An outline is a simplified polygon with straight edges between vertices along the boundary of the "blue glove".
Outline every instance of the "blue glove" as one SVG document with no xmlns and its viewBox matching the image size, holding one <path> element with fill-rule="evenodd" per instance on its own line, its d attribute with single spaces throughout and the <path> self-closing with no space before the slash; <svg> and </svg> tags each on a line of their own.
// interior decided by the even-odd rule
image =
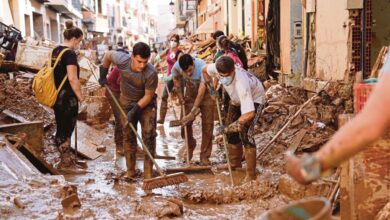
<svg viewBox="0 0 390 220">
<path fill-rule="evenodd" d="M 103 65 L 100 65 L 99 68 L 99 77 L 98 81 L 101 86 L 105 86 L 103 85 L 107 84 L 107 80 L 108 68 L 103 67 Z"/>
<path fill-rule="evenodd" d="M 172 80 L 172 77 L 168 76 L 163 76 L 162 78 L 161 76 L 161 81 L 162 81 L 166 83 L 167 83 L 167 82 Z"/>
<path fill-rule="evenodd" d="M 140 112 L 141 108 L 137 103 L 132 103 L 130 107 L 130 109 L 128 113 L 127 114 L 127 118 L 129 123 L 134 123 L 136 121 L 138 113 Z"/>
</svg>

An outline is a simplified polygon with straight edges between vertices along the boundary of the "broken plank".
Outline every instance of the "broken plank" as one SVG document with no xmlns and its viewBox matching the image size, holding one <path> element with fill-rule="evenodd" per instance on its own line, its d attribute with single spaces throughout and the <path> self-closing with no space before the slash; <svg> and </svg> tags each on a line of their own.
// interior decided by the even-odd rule
<svg viewBox="0 0 390 220">
<path fill-rule="evenodd" d="M 294 153 L 295 153 L 296 150 L 301 142 L 303 138 L 307 132 L 307 130 L 305 129 L 301 129 L 303 130 L 298 131 L 295 136 L 291 144 L 288 149 L 289 152 Z"/>
<path fill-rule="evenodd" d="M 2 112 L 3 113 L 9 117 L 11 117 L 13 119 L 17 120 L 19 122 L 30 122 L 22 116 L 11 111 L 7 109 Z"/>
</svg>

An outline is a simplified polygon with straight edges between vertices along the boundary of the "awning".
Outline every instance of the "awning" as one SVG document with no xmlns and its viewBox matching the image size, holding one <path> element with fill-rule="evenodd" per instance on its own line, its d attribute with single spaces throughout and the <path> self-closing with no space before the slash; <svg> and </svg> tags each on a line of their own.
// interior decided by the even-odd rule
<svg viewBox="0 0 390 220">
<path fill-rule="evenodd" d="M 214 33 L 213 20 L 212 18 L 209 18 L 196 29 L 195 34 L 203 34 Z"/>
</svg>

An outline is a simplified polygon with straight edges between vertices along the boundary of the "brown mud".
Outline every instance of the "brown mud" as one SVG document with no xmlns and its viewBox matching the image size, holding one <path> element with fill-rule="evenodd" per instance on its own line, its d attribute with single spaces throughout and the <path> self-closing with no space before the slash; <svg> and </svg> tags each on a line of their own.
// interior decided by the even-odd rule
<svg viewBox="0 0 390 220">
<path fill-rule="evenodd" d="M 333 97 L 342 97 L 341 102 L 337 101 L 338 105 L 332 104 L 336 99 L 324 97 L 309 106 L 271 147 L 257 164 L 257 180 L 241 185 L 239 184 L 245 175 L 245 169 L 234 171 L 235 186 L 230 186 L 229 176 L 228 172 L 214 169 L 212 173 L 188 174 L 189 182 L 154 190 L 149 195 L 142 190 L 143 168 L 142 156 L 137 159 L 138 174 L 135 179 L 127 179 L 123 176 L 126 169 L 124 157 L 119 157 L 115 163 L 115 146 L 113 140 L 113 118 L 103 128 L 97 129 L 82 122 L 78 122 L 79 134 L 83 133 L 85 144 L 94 147 L 104 146 L 107 150 L 98 159 L 88 161 L 88 173 L 81 175 L 49 176 L 45 175 L 18 180 L 11 178 L 0 170 L 0 216 L 5 218 L 24 219 L 79 219 L 137 219 L 154 218 L 219 219 L 255 218 L 265 211 L 280 206 L 310 194 L 297 192 L 297 197 L 291 198 L 289 193 L 281 194 L 280 187 L 290 189 L 290 193 L 308 190 L 284 180 L 285 184 L 281 185 L 282 176 L 285 176 L 283 153 L 288 147 L 295 134 L 302 129 L 307 129 L 307 134 L 300 143 L 297 152 L 303 152 L 318 147 L 334 133 L 336 121 L 334 116 L 344 111 L 348 101 L 338 94 L 343 89 L 337 89 Z M 58 151 L 50 140 L 55 130 L 53 114 L 36 102 L 30 90 L 31 79 L 25 79 L 18 75 L 14 80 L 9 80 L 7 75 L 0 75 L 0 110 L 8 109 L 30 120 L 43 120 L 47 126 L 42 157 L 51 164 L 58 162 Z M 259 151 L 284 124 L 295 111 L 308 97 L 302 90 L 281 87 L 268 94 L 268 106 L 262 119 L 256 129 L 256 143 Z M 157 154 L 164 156 L 175 156 L 177 160 L 156 160 L 162 168 L 183 166 L 178 154 L 183 151 L 184 143 L 180 136 L 180 128 L 171 128 L 167 125 L 174 117 L 169 109 L 165 124 L 157 126 Z M 70 185 L 77 186 L 77 197 L 82 205 L 69 208 L 63 208 L 64 190 Z M 222 146 L 214 145 L 211 160 L 213 165 L 224 163 L 225 158 Z M 198 117 L 194 124 L 195 139 L 201 140 L 200 122 Z M 318 187 L 322 190 L 313 191 L 312 195 L 327 195 L 329 187 Z M 199 161 L 199 142 L 194 154 L 193 162 Z M 325 123 L 324 127 L 317 122 Z"/>
</svg>

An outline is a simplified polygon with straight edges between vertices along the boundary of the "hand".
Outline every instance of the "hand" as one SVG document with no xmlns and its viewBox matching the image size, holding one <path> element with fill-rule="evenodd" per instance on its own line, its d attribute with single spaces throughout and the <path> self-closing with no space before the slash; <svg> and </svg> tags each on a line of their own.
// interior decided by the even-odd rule
<svg viewBox="0 0 390 220">
<path fill-rule="evenodd" d="M 101 86 L 105 86 L 103 85 L 107 84 L 107 80 L 108 68 L 103 67 L 103 65 L 100 65 L 99 68 L 99 77 L 98 81 Z"/>
<path fill-rule="evenodd" d="M 127 116 L 128 122 L 131 122 L 132 123 L 136 121 L 136 117 L 141 108 L 140 107 L 137 103 L 132 103 L 134 104 L 131 104 L 129 112 L 128 111 Z"/>
<path fill-rule="evenodd" d="M 198 107 L 193 107 L 190 113 L 185 116 L 181 119 L 181 123 L 183 127 L 184 126 L 188 124 L 189 122 L 194 121 L 196 117 L 200 112 L 200 108 Z"/>
<path fill-rule="evenodd" d="M 316 168 L 319 169 L 319 167 L 311 166 L 316 164 L 313 164 L 313 162 L 309 161 L 309 166 L 305 165 L 305 163 L 308 163 L 308 158 L 312 157 L 313 156 L 308 156 L 303 158 L 299 158 L 295 156 L 290 153 L 287 153 L 286 156 L 287 163 L 286 166 L 286 170 L 289 175 L 299 183 L 302 184 L 306 185 L 319 178 L 320 174 L 320 170 L 315 170 Z M 304 170 L 309 174 L 305 176 L 303 170 Z M 313 176 L 313 173 L 317 173 L 315 174 Z M 307 169 L 309 168 L 310 170 Z"/>
<path fill-rule="evenodd" d="M 222 125 L 215 127 L 214 134 L 213 134 L 215 137 L 220 136 L 224 134 L 225 134 L 225 132 L 226 126 Z"/>
<path fill-rule="evenodd" d="M 206 87 L 210 94 L 213 99 L 219 98 L 219 95 L 218 90 L 217 92 L 213 86 L 212 86 L 210 82 L 206 82 L 208 83 L 205 83 Z"/>
<path fill-rule="evenodd" d="M 159 63 L 161 62 L 161 58 L 160 54 L 157 54 L 154 60 L 154 62 Z"/>
</svg>

